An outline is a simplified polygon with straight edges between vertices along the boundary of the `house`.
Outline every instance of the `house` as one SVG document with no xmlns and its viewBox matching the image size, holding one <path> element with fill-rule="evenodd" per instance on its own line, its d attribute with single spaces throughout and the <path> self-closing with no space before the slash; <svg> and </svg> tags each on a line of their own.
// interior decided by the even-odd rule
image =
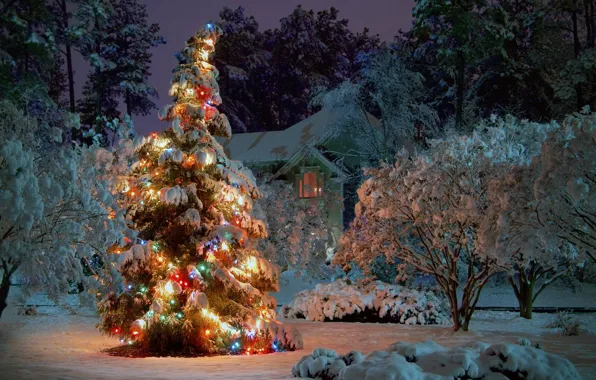
<svg viewBox="0 0 596 380">
<path fill-rule="evenodd" d="M 323 109 L 285 130 L 234 134 L 230 140 L 221 141 L 228 158 L 241 161 L 251 169 L 273 174 L 273 178 L 282 179 L 294 184 L 298 197 L 307 199 L 322 196 L 325 191 L 333 192 L 344 200 L 344 186 L 354 170 L 349 168 L 360 167 L 365 158 L 351 155 L 351 163 L 338 164 L 334 158 L 343 151 L 354 150 L 355 145 L 348 137 L 336 138 L 328 138 L 326 134 L 331 126 L 339 120 L 338 116 L 327 110 Z M 343 202 L 338 202 L 327 211 L 331 226 L 337 226 L 333 234 L 337 239 L 345 226 Z M 370 115 L 374 125 L 379 121 Z"/>
</svg>

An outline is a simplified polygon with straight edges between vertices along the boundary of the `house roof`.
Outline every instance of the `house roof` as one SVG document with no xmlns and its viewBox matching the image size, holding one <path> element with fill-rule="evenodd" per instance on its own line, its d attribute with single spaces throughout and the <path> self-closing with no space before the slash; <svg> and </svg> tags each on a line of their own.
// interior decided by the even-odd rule
<svg viewBox="0 0 596 380">
<path fill-rule="evenodd" d="M 329 125 L 337 119 L 337 114 L 324 109 L 284 130 L 280 131 L 245 133 L 233 134 L 232 138 L 221 142 L 228 157 L 245 162 L 262 162 L 287 161 L 297 154 L 307 145 L 312 145 L 321 139 L 327 130 Z"/>
<path fill-rule="evenodd" d="M 335 173 L 336 177 L 337 178 L 342 181 L 347 178 L 347 173 L 334 163 L 327 158 L 317 149 L 313 147 L 308 146 L 304 146 L 291 160 L 287 161 L 285 165 L 281 168 L 274 174 L 273 178 L 286 173 L 296 162 L 308 155 L 311 154 L 315 156 L 325 164 L 331 171 Z"/>
</svg>

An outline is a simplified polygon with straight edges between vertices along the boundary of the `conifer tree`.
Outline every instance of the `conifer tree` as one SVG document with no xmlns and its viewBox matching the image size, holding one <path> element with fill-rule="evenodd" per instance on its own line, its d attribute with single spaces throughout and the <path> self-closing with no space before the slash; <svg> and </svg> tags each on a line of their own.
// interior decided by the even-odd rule
<svg viewBox="0 0 596 380">
<path fill-rule="evenodd" d="M 139 243 L 120 253 L 114 248 L 116 268 L 127 281 L 121 292 L 108 294 L 98 305 L 102 320 L 99 327 L 104 333 L 118 336 L 151 352 L 172 352 L 202 354 L 217 353 L 250 354 L 299 349 L 302 345 L 300 335 L 276 321 L 275 299 L 266 292 L 278 290 L 278 269 L 256 250 L 257 240 L 268 236 L 263 222 L 250 216 L 253 200 L 261 197 L 251 173 L 238 162 L 229 160 L 214 136 L 229 138 L 231 134 L 229 122 L 215 107 L 221 102 L 217 80 L 218 70 L 207 61 L 221 32 L 217 25 L 208 25 L 187 41 L 186 46 L 178 56 L 179 64 L 174 71 L 170 93 L 175 102 L 160 111 L 160 118 L 171 122 L 171 127 L 160 135 L 154 134 L 142 141 L 137 150 L 139 161 L 134 164 L 129 179 L 122 184 L 129 201 L 128 210 L 138 234 Z"/>
</svg>

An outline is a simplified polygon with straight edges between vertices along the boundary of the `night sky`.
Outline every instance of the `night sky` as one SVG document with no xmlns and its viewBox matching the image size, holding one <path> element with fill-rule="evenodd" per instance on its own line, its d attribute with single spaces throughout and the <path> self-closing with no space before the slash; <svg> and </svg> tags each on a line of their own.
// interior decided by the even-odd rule
<svg viewBox="0 0 596 380">
<path fill-rule="evenodd" d="M 360 31 L 367 26 L 373 34 L 379 34 L 383 40 L 390 40 L 400 28 L 406 30 L 410 29 L 413 0 L 242 0 L 213 1 L 209 0 L 143 0 L 148 7 L 149 21 L 161 25 L 161 34 L 167 39 L 167 44 L 154 49 L 150 82 L 157 90 L 160 96 L 156 103 L 160 107 L 172 101 L 168 94 L 171 72 L 177 63 L 174 54 L 182 48 L 185 41 L 209 20 L 217 20 L 220 11 L 224 5 L 234 9 L 242 5 L 245 9 L 245 14 L 254 16 L 258 23 L 261 31 L 278 27 L 280 19 L 290 14 L 295 7 L 300 4 L 306 9 L 317 11 L 335 6 L 340 12 L 339 17 L 349 19 L 349 26 L 352 31 Z M 142 134 L 167 129 L 167 123 L 158 121 L 156 109 L 152 114 L 144 117 L 134 117 L 135 127 L 138 133 Z M 89 66 L 79 58 L 75 63 L 77 87 L 80 91 Z"/>
</svg>

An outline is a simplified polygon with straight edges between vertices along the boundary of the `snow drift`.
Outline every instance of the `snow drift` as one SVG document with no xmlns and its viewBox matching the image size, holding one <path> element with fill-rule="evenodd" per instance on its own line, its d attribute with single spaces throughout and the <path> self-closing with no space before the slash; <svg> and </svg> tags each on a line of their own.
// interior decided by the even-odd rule
<svg viewBox="0 0 596 380">
<path fill-rule="evenodd" d="M 315 349 L 311 355 L 304 356 L 292 369 L 292 376 L 332 380 L 371 380 L 376 379 L 399 380 L 435 380 L 460 378 L 475 379 L 582 379 L 569 360 L 527 345 L 525 339 L 520 345 L 512 344 L 488 344 L 479 342 L 469 346 L 446 348 L 432 341 L 418 343 L 398 342 L 391 345 L 387 351 L 374 351 L 366 357 L 358 351 L 353 351 L 340 357 L 335 351 L 321 348 Z"/>
<path fill-rule="evenodd" d="M 380 281 L 349 283 L 344 279 L 340 279 L 328 284 L 318 284 L 315 289 L 299 292 L 289 304 L 283 306 L 281 312 L 284 317 L 289 319 L 302 318 L 314 321 L 344 321 L 383 322 L 407 324 L 443 324 L 449 322 L 449 314 L 446 302 L 431 291 L 420 291 L 397 285 L 386 284 Z"/>
</svg>

